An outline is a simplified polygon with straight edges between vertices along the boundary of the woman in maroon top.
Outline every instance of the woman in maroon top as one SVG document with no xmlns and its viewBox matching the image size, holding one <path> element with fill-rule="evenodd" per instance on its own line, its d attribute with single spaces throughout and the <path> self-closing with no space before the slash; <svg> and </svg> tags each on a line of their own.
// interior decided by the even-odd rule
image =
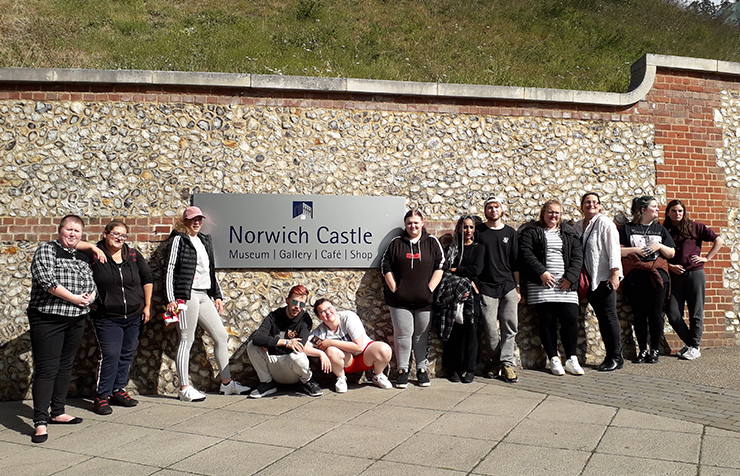
<svg viewBox="0 0 740 476">
<path fill-rule="evenodd" d="M 703 315 L 705 299 L 705 281 L 704 264 L 712 259 L 719 252 L 725 241 L 704 224 L 688 219 L 685 204 L 677 199 L 670 202 L 666 208 L 664 225 L 671 235 L 676 245 L 676 255 L 668 261 L 671 278 L 671 294 L 667 313 L 668 321 L 685 345 L 677 354 L 682 359 L 693 360 L 701 356 L 700 346 L 703 329 Z M 713 245 L 705 257 L 701 256 L 703 242 L 712 242 Z M 689 312 L 689 327 L 683 319 L 684 309 L 687 304 Z"/>
</svg>

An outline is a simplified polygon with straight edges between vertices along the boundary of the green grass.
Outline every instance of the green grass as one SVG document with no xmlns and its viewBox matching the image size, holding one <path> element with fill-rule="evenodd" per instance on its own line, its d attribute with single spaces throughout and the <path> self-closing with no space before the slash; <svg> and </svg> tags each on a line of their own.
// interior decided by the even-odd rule
<svg viewBox="0 0 740 476">
<path fill-rule="evenodd" d="M 0 66 L 212 71 L 504 85 L 612 91 L 624 91 L 629 81 L 629 66 L 645 53 L 680 55 L 740 62 L 740 36 L 738 30 L 659 0 L 265 0 L 224 2 L 211 0 L 0 0 L 0 53 Z"/>
</svg>

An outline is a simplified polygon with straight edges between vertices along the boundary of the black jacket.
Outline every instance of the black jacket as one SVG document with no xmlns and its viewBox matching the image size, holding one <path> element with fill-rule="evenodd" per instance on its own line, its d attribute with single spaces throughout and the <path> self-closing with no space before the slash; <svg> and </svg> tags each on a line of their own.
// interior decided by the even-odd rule
<svg viewBox="0 0 740 476">
<path fill-rule="evenodd" d="M 293 350 L 284 346 L 277 346 L 279 339 L 301 338 L 301 343 L 305 345 L 313 325 L 312 320 L 306 311 L 302 311 L 293 319 L 289 318 L 286 311 L 288 307 L 284 307 L 272 311 L 263 321 L 257 330 L 254 331 L 251 338 L 255 346 L 267 348 L 269 354 L 281 355 L 293 352 Z"/>
<path fill-rule="evenodd" d="M 97 245 L 105 254 L 107 258 L 106 263 L 102 263 L 95 257 L 92 262 L 93 277 L 98 290 L 97 298 L 93 306 L 94 310 L 93 318 L 121 318 L 140 317 L 146 304 L 144 297 L 143 285 L 154 283 L 152 273 L 146 261 L 139 251 L 124 244 L 121 253 L 123 261 L 119 264 L 114 262 L 102 239 Z"/>
<path fill-rule="evenodd" d="M 530 282 L 537 284 L 542 284 L 541 275 L 547 271 L 546 264 L 546 246 L 544 228 L 534 223 L 526 226 L 520 231 L 519 244 L 519 267 L 520 275 Z M 561 223 L 561 238 L 563 242 L 562 250 L 565 272 L 563 277 L 572 283 L 570 290 L 577 291 L 583 260 L 582 248 L 580 238 L 574 228 L 565 223 Z"/>
<path fill-rule="evenodd" d="M 165 290 L 167 302 L 173 302 L 177 299 L 188 301 L 191 297 L 192 284 L 195 276 L 197 261 L 197 253 L 187 234 L 173 230 L 170 235 L 165 256 Z M 222 299 L 221 289 L 216 278 L 214 260 L 212 240 L 210 235 L 198 233 L 197 237 L 201 240 L 208 253 L 211 283 L 211 287 L 208 291 L 208 295 L 214 299 Z"/>
</svg>

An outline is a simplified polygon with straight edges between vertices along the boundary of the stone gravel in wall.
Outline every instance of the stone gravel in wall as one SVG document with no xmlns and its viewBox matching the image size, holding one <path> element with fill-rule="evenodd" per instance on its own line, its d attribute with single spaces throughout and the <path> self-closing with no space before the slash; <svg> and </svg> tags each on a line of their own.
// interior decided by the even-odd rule
<svg viewBox="0 0 740 476">
<path fill-rule="evenodd" d="M 727 187 L 740 195 L 740 91 L 721 91 L 721 109 L 715 111 L 715 124 L 722 128 L 723 140 L 723 148 L 716 151 L 717 165 L 725 170 Z M 736 335 L 740 332 L 740 210 L 731 206 L 728 210 L 728 229 L 721 229 L 721 234 L 730 250 L 730 267 L 723 270 L 723 286 L 733 291 L 733 311 L 725 311 L 725 325 L 728 331 Z"/>
<path fill-rule="evenodd" d="M 656 185 L 655 165 L 662 162 L 663 152 L 654 142 L 654 128 L 649 124 L 545 118 L 305 108 L 109 102 L 111 103 L 0 101 L 0 216 L 59 217 L 69 212 L 91 217 L 177 217 L 195 192 L 222 193 L 372 195 L 406 196 L 409 206 L 423 209 L 427 220 L 448 221 L 470 212 L 482 215 L 482 199 L 493 194 L 506 197 L 509 223 L 515 226 L 536 216 L 543 201 L 554 196 L 563 200 L 565 218 L 579 219 L 577 204 L 584 191 L 599 191 L 606 213 L 623 223 L 633 195 L 654 194 L 665 204 L 665 189 Z M 252 376 L 243 346 L 264 315 L 280 304 L 286 290 L 298 281 L 307 285 L 314 295 L 336 296 L 341 307 L 357 308 L 374 336 L 391 341 L 390 319 L 383 302 L 379 272 L 366 270 L 276 272 L 232 269 L 218 274 L 227 297 L 225 319 L 233 336 L 230 343 L 235 377 Z M 13 371 L 29 373 L 25 308 L 30 287 L 29 262 L 37 243 L 5 242 L 0 257 L 0 279 L 5 291 L 0 297 L 0 340 L 4 354 L 0 363 L 0 387 Z M 146 392 L 172 392 L 175 387 L 173 358 L 177 343 L 176 332 L 157 323 L 148 327 L 132 375 L 132 384 Z M 522 365 L 530 367 L 544 364 L 534 317 L 523 307 L 518 340 Z M 195 384 L 205 389 L 214 388 L 212 357 L 195 347 L 191 367 Z M 599 361 L 603 354 L 595 319 L 589 314 L 582 332 L 582 349 L 588 362 Z M 92 376 L 87 375 L 98 357 L 90 338 L 83 345 L 76 383 L 79 392 L 89 394 Z M 161 280 L 161 243 L 136 243 L 152 263 L 157 279 Z M 24 387 L 11 394 L 15 399 L 28 388 Z M 0 390 L 0 398 L 9 398 L 8 390 Z M 154 290 L 161 305 L 159 282 Z"/>
</svg>

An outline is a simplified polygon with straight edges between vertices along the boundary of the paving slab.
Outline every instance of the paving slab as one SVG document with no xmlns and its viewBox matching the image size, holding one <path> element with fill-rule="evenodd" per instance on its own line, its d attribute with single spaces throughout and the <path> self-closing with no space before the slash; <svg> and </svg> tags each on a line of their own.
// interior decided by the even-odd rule
<svg viewBox="0 0 740 476">
<path fill-rule="evenodd" d="M 361 428 L 365 426 L 369 427 L 393 430 L 400 430 L 419 431 L 441 416 L 443 412 L 436 410 L 430 410 L 386 405 L 377 407 L 367 411 L 353 420 L 352 424 Z"/>
<path fill-rule="evenodd" d="M 304 418 L 317 420 L 320 419 L 338 422 L 346 422 L 378 406 L 368 403 L 362 403 L 353 401 L 343 400 L 340 398 L 320 397 L 312 399 L 313 401 L 298 408 L 285 413 L 286 416 L 291 416 L 296 419 L 300 418 Z"/>
<path fill-rule="evenodd" d="M 543 420 L 559 422 L 589 423 L 606 425 L 610 423 L 617 411 L 616 408 L 600 405 L 588 404 L 560 397 L 550 396 L 540 403 L 526 418 L 533 420 Z"/>
<path fill-rule="evenodd" d="M 91 458 L 88 456 L 67 452 L 44 448 L 37 445 L 33 447 L 20 448 L 2 460 L 3 472 L 8 471 L 6 474 L 14 476 L 35 476 L 55 473 L 75 466 Z"/>
<path fill-rule="evenodd" d="M 104 475 L 113 474 L 116 476 L 148 476 L 158 472 L 161 468 L 139 464 L 94 457 L 60 472 L 54 474 L 54 476 L 69 476 L 92 475 Z"/>
<path fill-rule="evenodd" d="M 280 415 L 269 419 L 257 425 L 240 432 L 231 438 L 237 440 L 288 447 L 296 449 L 304 446 L 342 423 L 325 420 L 299 419 L 292 415 Z"/>
<path fill-rule="evenodd" d="M 494 441 L 499 441 L 515 427 L 521 420 L 520 418 L 504 417 L 489 415 L 484 415 L 467 413 L 447 412 L 421 430 L 421 433 L 428 433 L 432 434 L 464 437 Z"/>
<path fill-rule="evenodd" d="M 260 476 L 283 476 L 297 473 L 303 476 L 322 476 L 333 475 L 350 476 L 359 475 L 372 464 L 373 460 L 362 458 L 339 455 L 331 455 L 324 453 L 316 453 L 305 449 L 301 449 L 294 452 L 270 465 L 256 474 Z"/>
<path fill-rule="evenodd" d="M 594 454 L 582 474 L 582 476 L 622 476 L 629 475 L 652 476 L 697 476 L 697 465 L 664 460 L 633 457 L 616 455 Z M 702 476 L 705 476 L 702 471 Z"/>
<path fill-rule="evenodd" d="M 481 414 L 512 418 L 523 418 L 534 410 L 544 397 L 528 399 L 510 398 L 498 398 L 492 395 L 475 393 L 463 400 L 455 406 L 452 410 L 458 412 Z"/>
<path fill-rule="evenodd" d="M 102 456 L 115 448 L 135 442 L 145 437 L 158 434 L 159 430 L 126 425 L 113 422 L 98 422 L 87 425 L 79 431 L 60 436 L 55 433 L 50 434 L 50 439 L 43 447 L 63 451 L 69 451 L 85 455 L 96 456 Z"/>
<path fill-rule="evenodd" d="M 224 438 L 235 435 L 241 432 L 246 428 L 251 428 L 273 417 L 270 416 L 244 412 L 237 412 L 222 410 L 214 410 L 194 417 L 177 424 L 171 426 L 167 429 L 171 431 L 219 437 Z"/>
<path fill-rule="evenodd" d="M 463 471 L 470 471 L 485 455 L 489 453 L 493 445 L 489 441 L 458 437 L 427 434 L 417 434 L 405 441 L 384 457 L 383 461 L 391 461 Z"/>
<path fill-rule="evenodd" d="M 171 469 L 178 471 L 203 475 L 219 476 L 229 474 L 241 475 L 254 473 L 270 465 L 276 460 L 288 455 L 292 450 L 288 448 L 239 441 L 227 440 L 218 443 L 202 450 L 171 465 Z"/>
<path fill-rule="evenodd" d="M 701 434 L 703 430 L 703 426 L 699 424 L 671 418 L 647 414 L 626 409 L 619 409 L 615 417 L 611 423 L 612 426 L 673 432 L 692 433 Z M 737 435 L 740 439 L 740 434 Z"/>
<path fill-rule="evenodd" d="M 362 476 L 396 476 L 400 475 L 409 476 L 462 476 L 468 474 L 467 472 L 454 470 L 443 468 L 439 468 L 387 461 L 376 461 L 362 473 Z"/>
<path fill-rule="evenodd" d="M 204 414 L 211 410 L 206 407 L 194 405 L 173 405 L 165 404 L 163 405 L 148 405 L 136 411 L 130 412 L 115 419 L 116 423 L 159 429 L 164 429 Z"/>
<path fill-rule="evenodd" d="M 116 447 L 105 453 L 104 457 L 117 460 L 137 463 L 165 468 L 218 443 L 220 439 L 206 436 L 194 435 L 165 431 L 161 431 L 148 435 L 136 441 Z"/>
<path fill-rule="evenodd" d="M 379 459 L 415 434 L 409 430 L 392 430 L 369 427 L 359 427 L 349 422 L 326 433 L 305 446 L 305 449 L 317 452 L 350 456 L 361 456 L 373 459 Z"/>
<path fill-rule="evenodd" d="M 687 463 L 698 464 L 701 445 L 701 435 L 697 434 L 615 427 L 610 427 L 596 449 L 597 453 L 605 453 Z"/>
<path fill-rule="evenodd" d="M 508 476 L 579 476 L 591 454 L 591 452 L 558 449 L 507 443 L 501 443 L 494 448 L 487 457 L 473 469 L 472 474 L 478 474 L 496 476 L 504 473 Z"/>
<path fill-rule="evenodd" d="M 737 438 L 713 435 L 705 435 L 701 452 L 701 465 L 718 466 L 740 469 L 740 442 Z"/>
<path fill-rule="evenodd" d="M 279 415 L 290 411 L 310 403 L 313 399 L 306 395 L 287 395 L 279 393 L 276 395 L 258 399 L 248 398 L 237 399 L 223 408 L 222 410 L 238 412 L 246 412 L 269 415 Z"/>
<path fill-rule="evenodd" d="M 580 451 L 591 451 L 597 447 L 606 429 L 606 425 L 599 425 L 583 423 L 577 423 L 566 421 L 534 420 L 526 418 L 504 438 L 504 442 L 535 446 L 575 450 Z"/>
<path fill-rule="evenodd" d="M 446 411 L 453 408 L 469 395 L 464 392 L 452 391 L 447 388 L 436 387 L 432 389 L 408 389 L 388 402 L 389 405 L 414 407 L 415 408 L 421 408 Z"/>
</svg>

